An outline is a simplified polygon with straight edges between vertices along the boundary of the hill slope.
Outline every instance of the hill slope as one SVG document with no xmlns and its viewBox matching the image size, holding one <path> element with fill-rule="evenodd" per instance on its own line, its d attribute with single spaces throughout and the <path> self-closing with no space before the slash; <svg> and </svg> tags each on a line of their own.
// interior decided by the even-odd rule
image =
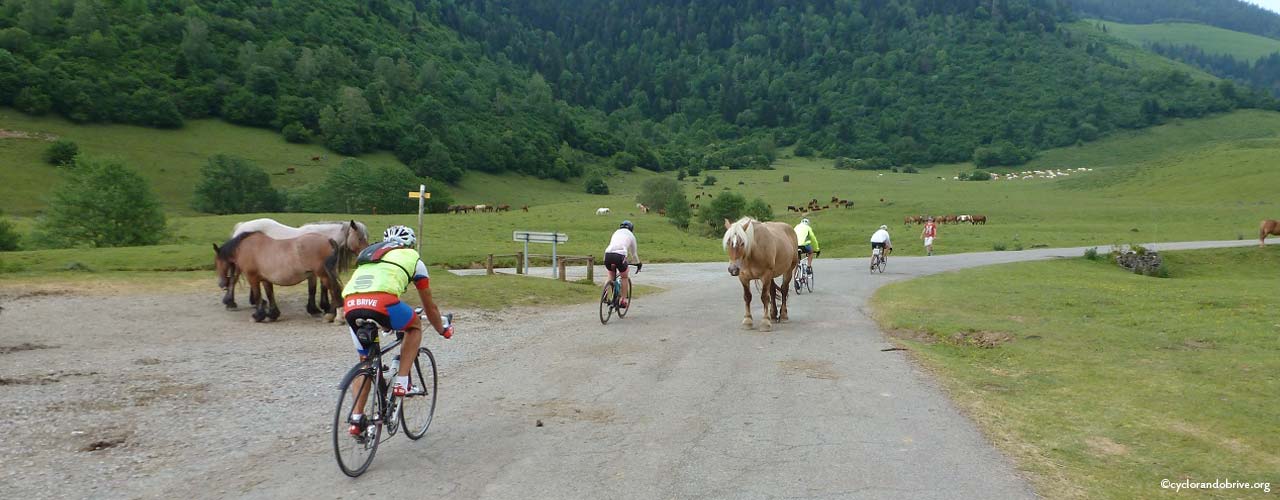
<svg viewBox="0 0 1280 500">
<path fill-rule="evenodd" d="M 1157 43 L 1168 45 L 1189 45 L 1198 47 L 1206 53 L 1213 54 L 1228 55 L 1241 60 L 1252 61 L 1280 51 L 1280 40 L 1219 28 L 1205 24 L 1181 23 L 1128 24 L 1100 21 L 1109 34 L 1135 43 L 1141 46 Z"/>
<path fill-rule="evenodd" d="M 1087 16 L 1128 23 L 1147 24 L 1165 21 L 1188 21 L 1202 23 L 1226 29 L 1280 39 L 1280 15 L 1253 4 L 1238 0 L 1069 0 L 1071 8 Z"/>
</svg>

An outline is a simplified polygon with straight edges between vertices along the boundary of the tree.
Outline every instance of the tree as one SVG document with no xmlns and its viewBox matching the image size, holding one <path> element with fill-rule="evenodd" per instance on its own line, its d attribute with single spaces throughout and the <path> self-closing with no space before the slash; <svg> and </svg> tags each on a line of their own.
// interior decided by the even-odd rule
<svg viewBox="0 0 1280 500">
<path fill-rule="evenodd" d="M 79 149 L 77 143 L 68 139 L 63 138 L 57 140 L 47 148 L 44 154 L 45 161 L 50 164 L 57 166 L 69 166 L 73 164 L 77 155 L 79 154 Z"/>
<path fill-rule="evenodd" d="M 401 165 L 370 165 L 355 159 L 345 159 L 320 183 L 303 189 L 292 202 L 292 209 L 310 212 L 367 213 L 417 213 L 417 203 L 403 194 L 407 191 L 415 190 L 419 184 L 426 184 L 433 197 L 428 202 L 428 208 L 433 211 L 442 211 L 451 203 L 452 197 L 444 183 L 434 179 L 417 177 L 407 168 Z"/>
<path fill-rule="evenodd" d="M 585 191 L 589 194 L 605 195 L 609 194 L 609 189 L 603 178 L 598 174 L 593 174 L 588 177 L 584 184 Z"/>
<path fill-rule="evenodd" d="M 295 121 L 285 126 L 281 131 L 286 141 L 292 143 L 304 144 L 310 142 L 311 138 L 311 133 L 306 127 L 299 122 Z"/>
<path fill-rule="evenodd" d="M 144 178 L 118 160 L 104 160 L 79 158 L 67 185 L 55 191 L 45 215 L 37 224 L 33 240 L 55 247 L 108 247 L 150 245 L 158 243 L 164 234 L 166 220 L 160 204 Z"/>
<path fill-rule="evenodd" d="M 731 192 L 727 192 L 715 197 L 710 203 L 701 206 L 698 216 L 701 224 L 703 234 L 710 235 L 723 234 L 724 220 L 736 221 L 743 216 L 746 210 L 747 202 L 742 195 Z"/>
<path fill-rule="evenodd" d="M 715 176 L 711 175 L 706 175 L 702 184 L 704 186 L 713 186 L 719 180 Z"/>
<path fill-rule="evenodd" d="M 668 209 L 672 208 L 673 197 L 677 194 L 683 194 L 682 188 L 676 181 L 668 177 L 657 177 L 646 180 L 642 185 L 640 191 L 636 198 L 637 202 L 646 206 L 651 210 L 655 210 Z"/>
<path fill-rule="evenodd" d="M 745 214 L 760 221 L 770 221 L 774 217 L 770 206 L 760 198 L 755 198 L 745 208 Z"/>
<path fill-rule="evenodd" d="M 424 156 L 413 161 L 411 166 L 417 175 L 429 177 L 454 185 L 462 179 L 464 171 L 455 164 L 447 146 L 438 140 L 433 139 Z"/>
<path fill-rule="evenodd" d="M 227 214 L 266 212 L 281 211 L 284 207 L 284 196 L 277 190 L 272 188 L 268 174 L 254 162 L 233 156 L 220 154 L 211 157 L 201 169 L 201 178 L 196 186 L 192 205 L 195 210 L 206 213 Z"/>
<path fill-rule="evenodd" d="M 5 218 L 3 218 L 3 211 L 0 211 L 0 251 L 11 251 L 19 249 L 20 236 L 13 228 L 12 224 Z"/>
</svg>

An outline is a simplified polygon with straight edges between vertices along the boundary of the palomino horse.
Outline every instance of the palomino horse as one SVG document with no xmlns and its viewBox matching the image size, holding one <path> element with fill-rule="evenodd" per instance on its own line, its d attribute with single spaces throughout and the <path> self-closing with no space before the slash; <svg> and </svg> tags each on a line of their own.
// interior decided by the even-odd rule
<svg viewBox="0 0 1280 500">
<path fill-rule="evenodd" d="M 764 308 L 762 330 L 771 331 L 773 320 L 784 321 L 788 319 L 787 300 L 790 285 L 797 262 L 797 236 L 789 224 L 778 222 L 760 222 L 749 217 L 744 217 L 736 222 L 724 221 L 726 230 L 723 239 L 723 245 L 729 256 L 728 274 L 738 277 L 742 285 L 746 312 L 742 324 L 748 328 L 752 328 L 751 304 L 752 298 L 750 285 L 753 280 L 760 280 L 762 304 Z M 773 280 L 778 277 L 783 278 L 780 288 Z M 779 291 L 782 295 L 780 304 L 778 298 Z"/>
<path fill-rule="evenodd" d="M 330 294 L 322 298 L 321 307 L 325 314 L 325 321 L 333 321 L 335 314 L 333 306 L 341 302 L 337 272 L 338 244 L 324 236 L 317 234 L 304 234 L 296 238 L 276 240 L 260 232 L 247 232 L 230 239 L 220 247 L 215 244 L 215 264 L 219 277 L 219 285 L 227 289 L 235 274 L 244 274 L 250 288 L 250 301 L 257 306 L 253 319 L 260 322 L 267 318 L 275 321 L 280 314 L 274 294 L 274 285 L 291 286 L 312 278 L 318 278 Z M 315 309 L 315 303 L 308 303 L 308 311 Z M 265 298 L 261 295 L 260 284 L 265 292 Z"/>
<path fill-rule="evenodd" d="M 280 240 L 296 238 L 304 234 L 320 234 L 338 243 L 338 265 L 337 270 L 340 275 L 344 274 L 350 266 L 355 256 L 368 245 L 368 233 L 365 224 L 353 220 L 345 222 L 329 221 L 309 223 L 297 228 L 283 224 L 269 218 L 261 218 L 235 224 L 231 236 L 233 238 L 243 233 L 254 232 L 261 232 L 271 238 Z M 318 315 L 322 311 L 315 306 L 316 282 L 315 277 L 309 277 L 308 282 L 308 312 L 313 315 Z M 229 310 L 237 307 L 234 298 L 235 276 L 233 275 L 226 288 L 223 303 Z M 327 309 L 328 297 L 329 292 L 322 285 L 320 291 L 321 308 Z M 257 304 L 251 295 L 251 305 Z"/>
<path fill-rule="evenodd" d="M 1270 235 L 1280 236 L 1280 221 L 1274 220 L 1263 220 L 1260 226 L 1259 236 L 1260 246 L 1265 246 L 1265 238 Z"/>
</svg>

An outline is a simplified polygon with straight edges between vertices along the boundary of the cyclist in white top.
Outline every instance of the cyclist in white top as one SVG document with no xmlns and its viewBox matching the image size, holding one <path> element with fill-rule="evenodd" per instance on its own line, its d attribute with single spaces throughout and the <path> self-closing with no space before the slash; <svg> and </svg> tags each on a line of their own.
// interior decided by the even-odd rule
<svg viewBox="0 0 1280 500">
<path fill-rule="evenodd" d="M 887 225 L 881 225 L 878 230 L 874 233 L 870 239 L 873 255 L 875 254 L 875 249 L 880 248 L 888 251 L 882 251 L 881 259 L 887 263 L 887 254 L 891 252 L 893 247 L 892 246 L 890 237 Z"/>
<path fill-rule="evenodd" d="M 605 249 L 604 264 L 609 273 L 610 281 L 615 280 L 618 272 L 623 277 L 620 304 L 623 309 L 627 309 L 626 297 L 629 297 L 630 280 L 628 272 L 628 263 L 635 263 L 638 270 L 642 264 L 638 256 L 637 243 L 634 233 L 634 226 L 630 220 L 624 220 L 613 234 L 609 244 Z"/>
</svg>

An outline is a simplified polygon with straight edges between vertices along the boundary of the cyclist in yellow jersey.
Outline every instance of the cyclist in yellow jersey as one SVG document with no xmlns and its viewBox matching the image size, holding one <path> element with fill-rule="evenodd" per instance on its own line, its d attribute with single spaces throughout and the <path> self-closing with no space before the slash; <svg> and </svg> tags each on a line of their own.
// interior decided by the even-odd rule
<svg viewBox="0 0 1280 500">
<path fill-rule="evenodd" d="M 820 246 L 815 234 L 810 225 L 810 220 L 805 218 L 794 228 L 797 238 L 799 249 L 807 256 L 808 264 L 808 274 L 812 274 L 812 261 L 815 253 L 820 253 Z"/>
<path fill-rule="evenodd" d="M 372 319 L 389 328 L 405 332 L 401 350 L 401 359 L 392 390 L 395 396 L 402 397 L 410 390 L 409 372 L 415 361 L 421 341 L 421 323 L 413 308 L 398 298 L 407 291 L 411 282 L 416 288 L 427 318 L 438 333 L 447 339 L 452 335 L 452 327 L 445 329 L 438 309 L 432 298 L 427 270 L 413 246 L 417 238 L 409 227 L 397 225 L 388 228 L 383 235 L 384 241 L 367 247 L 357 258 L 358 265 L 343 291 L 345 316 L 353 341 L 362 361 L 368 355 L 368 346 L 362 344 L 357 337 L 355 323 L 357 319 Z M 350 432 L 354 435 L 361 434 L 366 424 L 362 414 L 352 414 Z M 358 408 L 363 408 L 368 393 L 356 394 Z"/>
</svg>

